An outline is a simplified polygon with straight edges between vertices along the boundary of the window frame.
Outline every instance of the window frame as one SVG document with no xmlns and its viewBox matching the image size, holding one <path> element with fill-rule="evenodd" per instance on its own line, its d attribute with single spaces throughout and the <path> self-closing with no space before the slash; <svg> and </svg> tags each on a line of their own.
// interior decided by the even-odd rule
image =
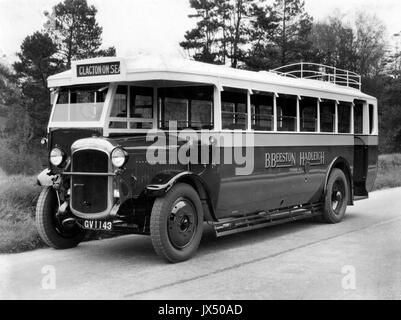
<svg viewBox="0 0 401 320">
<path fill-rule="evenodd" d="M 155 93 L 156 87 L 147 87 L 134 84 L 119 83 L 115 83 L 112 89 L 110 102 L 109 107 L 107 111 L 107 116 L 104 125 L 105 136 L 111 133 L 145 133 L 150 130 L 155 129 L 156 114 L 155 107 Z M 133 87 L 148 88 L 153 90 L 152 100 L 153 110 L 153 118 L 144 118 L 130 117 L 131 101 L 131 88 Z M 127 86 L 127 117 L 112 117 L 111 114 L 113 110 L 113 103 L 119 86 Z M 131 123 L 142 123 L 151 124 L 151 128 L 131 128 Z M 125 123 L 127 127 L 123 128 L 111 128 L 110 125 L 111 122 L 120 123 Z"/>
<path fill-rule="evenodd" d="M 211 85 L 199 85 L 194 84 L 190 85 L 184 86 L 164 87 L 160 87 L 156 88 L 156 94 L 157 98 L 156 107 L 157 118 L 156 116 L 156 124 L 155 128 L 161 130 L 172 131 L 167 127 L 162 126 L 162 122 L 164 122 L 163 116 L 163 112 L 165 107 L 165 98 L 171 98 L 181 100 L 186 100 L 186 119 L 181 121 L 186 121 L 186 127 L 182 129 L 178 126 L 177 130 L 192 130 L 196 131 L 211 130 L 209 131 L 215 130 L 216 126 L 215 113 L 216 106 L 214 97 L 215 93 L 214 87 Z M 192 101 L 202 101 L 211 103 L 210 110 L 210 121 L 209 128 L 192 128 L 188 126 L 191 124 L 192 118 Z M 185 88 L 192 89 L 198 87 L 205 87 L 211 89 L 211 100 L 201 100 L 195 96 L 187 96 L 176 98 L 178 97 L 169 97 L 161 95 L 159 92 L 160 89 L 164 90 L 168 89 L 179 88 Z"/>
</svg>

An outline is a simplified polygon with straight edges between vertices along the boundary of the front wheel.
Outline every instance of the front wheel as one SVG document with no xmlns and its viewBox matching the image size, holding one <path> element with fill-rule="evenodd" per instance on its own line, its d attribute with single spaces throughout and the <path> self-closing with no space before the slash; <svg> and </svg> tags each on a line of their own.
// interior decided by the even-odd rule
<svg viewBox="0 0 401 320">
<path fill-rule="evenodd" d="M 174 263 L 181 262 L 190 259 L 195 253 L 200 243 L 203 231 L 203 211 L 201 202 L 197 193 L 192 187 L 186 184 L 176 184 L 165 196 L 156 199 L 151 213 L 150 228 L 152 244 L 157 254 L 168 261 Z"/>
<path fill-rule="evenodd" d="M 51 187 L 45 187 L 42 191 L 39 197 L 36 209 L 36 224 L 39 235 L 47 245 L 56 249 L 66 249 L 75 247 L 85 238 L 85 231 L 81 229 L 77 224 L 66 227 L 63 226 L 57 217 L 57 214 L 59 206 L 56 191 Z"/>
<path fill-rule="evenodd" d="M 344 218 L 347 206 L 349 199 L 349 185 L 346 177 L 343 171 L 339 169 L 333 169 L 329 177 L 326 189 L 324 204 L 323 213 L 322 217 L 324 222 L 333 224 L 341 222 Z"/>
</svg>

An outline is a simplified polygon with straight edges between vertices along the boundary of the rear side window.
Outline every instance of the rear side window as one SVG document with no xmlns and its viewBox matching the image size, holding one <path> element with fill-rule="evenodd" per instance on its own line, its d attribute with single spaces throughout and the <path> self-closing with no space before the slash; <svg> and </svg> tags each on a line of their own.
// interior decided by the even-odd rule
<svg viewBox="0 0 401 320">
<path fill-rule="evenodd" d="M 247 130 L 247 93 L 243 92 L 239 92 L 223 91 L 221 94 L 222 121 L 222 130 Z"/>
<path fill-rule="evenodd" d="M 369 133 L 372 134 L 374 133 L 374 127 L 375 125 L 374 120 L 375 122 L 374 113 L 374 105 L 370 104 L 369 105 Z"/>
<path fill-rule="evenodd" d="M 297 97 L 290 95 L 280 95 L 277 99 L 277 127 L 278 131 L 282 131 L 295 132 L 297 129 Z"/>
<path fill-rule="evenodd" d="M 351 133 L 351 103 L 340 102 L 338 106 L 338 133 Z"/>
<path fill-rule="evenodd" d="M 363 103 L 355 103 L 354 108 L 354 133 L 357 134 L 363 134 Z"/>
<path fill-rule="evenodd" d="M 300 102 L 300 120 L 301 132 L 316 132 L 317 130 L 317 100 L 316 98 L 312 98 L 304 97 Z"/>
<path fill-rule="evenodd" d="M 330 133 L 336 132 L 335 131 L 335 101 L 331 100 L 322 100 L 320 103 L 320 123 L 321 129 L 320 127 L 321 132 Z"/>
<path fill-rule="evenodd" d="M 251 95 L 251 117 L 252 129 L 256 131 L 273 131 L 274 109 L 274 98 L 273 94 L 265 93 L 260 93 Z"/>
</svg>

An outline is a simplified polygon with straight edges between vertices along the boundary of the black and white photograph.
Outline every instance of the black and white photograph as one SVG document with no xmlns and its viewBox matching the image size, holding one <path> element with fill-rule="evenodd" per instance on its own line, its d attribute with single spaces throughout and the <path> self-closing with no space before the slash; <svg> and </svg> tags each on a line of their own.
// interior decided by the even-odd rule
<svg viewBox="0 0 401 320">
<path fill-rule="evenodd" d="M 245 301 L 320 300 L 401 300 L 401 0 L 0 0 L 0 300 L 103 300 L 154 301 L 151 317 L 242 319 L 250 312 Z"/>
</svg>

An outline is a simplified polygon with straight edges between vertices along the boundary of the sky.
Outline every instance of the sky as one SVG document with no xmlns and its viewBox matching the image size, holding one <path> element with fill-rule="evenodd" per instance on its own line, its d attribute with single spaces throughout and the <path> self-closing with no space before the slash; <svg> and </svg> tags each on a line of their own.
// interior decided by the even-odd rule
<svg viewBox="0 0 401 320">
<path fill-rule="evenodd" d="M 180 54 L 179 42 L 183 40 L 185 31 L 195 26 L 195 20 L 187 17 L 192 11 L 189 6 L 189 0 L 88 0 L 89 4 L 94 4 L 98 10 L 97 18 L 103 29 L 103 46 L 116 46 L 118 56 L 128 56 L 140 53 L 156 53 L 176 55 Z M 2 59 L 10 62 L 15 59 L 15 54 L 19 49 L 23 39 L 28 35 L 41 29 L 45 20 L 42 13 L 46 10 L 50 11 L 53 6 L 62 0 L 0 0 L 0 58 L 5 55 Z M 387 27 L 389 36 L 401 30 L 401 20 L 399 16 L 401 12 L 401 0 L 305 0 L 307 11 L 317 20 L 322 20 L 338 8 L 345 14 L 347 20 L 352 21 L 356 11 L 363 9 L 368 13 L 377 15 L 379 19 L 383 21 Z"/>
</svg>

